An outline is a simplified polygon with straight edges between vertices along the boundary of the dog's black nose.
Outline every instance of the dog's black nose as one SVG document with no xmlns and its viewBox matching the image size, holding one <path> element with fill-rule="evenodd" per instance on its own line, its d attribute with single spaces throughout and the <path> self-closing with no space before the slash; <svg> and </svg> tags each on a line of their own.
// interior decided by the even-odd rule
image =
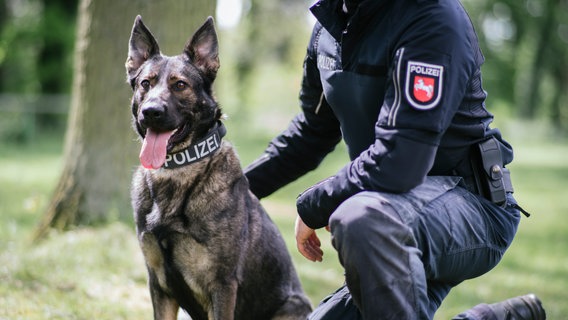
<svg viewBox="0 0 568 320">
<path fill-rule="evenodd" d="M 142 110 L 142 114 L 144 118 L 144 120 L 149 121 L 156 121 L 160 120 L 164 117 L 166 109 L 165 107 L 156 105 L 151 105 L 153 106 L 144 107 Z"/>
</svg>

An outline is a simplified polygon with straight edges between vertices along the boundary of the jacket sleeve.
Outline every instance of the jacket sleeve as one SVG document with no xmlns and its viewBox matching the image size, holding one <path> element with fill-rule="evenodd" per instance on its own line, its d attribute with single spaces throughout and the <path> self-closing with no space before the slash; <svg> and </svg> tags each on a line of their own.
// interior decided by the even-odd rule
<svg viewBox="0 0 568 320">
<path fill-rule="evenodd" d="M 386 89 L 385 96 L 375 128 L 375 142 L 355 159 L 340 170 L 336 175 L 317 184 L 300 195 L 297 200 L 298 212 L 304 222 L 310 227 L 316 229 L 327 225 L 330 215 L 346 199 L 359 192 L 366 190 L 375 190 L 396 193 L 406 192 L 422 183 L 433 165 L 439 143 L 462 101 L 471 76 L 479 66 L 475 57 L 479 50 L 468 17 L 457 14 L 429 12 L 428 18 L 417 16 L 414 22 L 396 42 L 393 46 L 397 49 L 393 56 L 392 74 Z M 420 91 L 425 86 L 429 87 L 430 93 Z"/>
<path fill-rule="evenodd" d="M 286 130 L 270 142 L 263 155 L 248 166 L 244 171 L 250 185 L 250 190 L 259 198 L 266 197 L 283 186 L 293 181 L 309 171 L 315 169 L 321 162 L 326 155 L 332 151 L 341 139 L 341 133 L 337 119 L 323 96 L 315 51 L 313 44 L 322 26 L 316 25 L 313 32 L 304 62 L 304 70 L 300 95 L 300 102 L 302 110 L 291 122 Z"/>
</svg>

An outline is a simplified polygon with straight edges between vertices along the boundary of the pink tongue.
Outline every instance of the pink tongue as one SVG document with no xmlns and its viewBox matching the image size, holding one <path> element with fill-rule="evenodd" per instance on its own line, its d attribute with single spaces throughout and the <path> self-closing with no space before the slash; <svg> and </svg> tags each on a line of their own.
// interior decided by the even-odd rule
<svg viewBox="0 0 568 320">
<path fill-rule="evenodd" d="M 141 163 L 145 168 L 152 169 L 157 169 L 161 167 L 164 163 L 166 158 L 167 150 L 167 144 L 169 139 L 174 132 L 174 131 L 159 133 L 157 133 L 149 129 L 147 129 L 146 135 L 144 139 L 142 147 L 139 158 Z"/>
</svg>

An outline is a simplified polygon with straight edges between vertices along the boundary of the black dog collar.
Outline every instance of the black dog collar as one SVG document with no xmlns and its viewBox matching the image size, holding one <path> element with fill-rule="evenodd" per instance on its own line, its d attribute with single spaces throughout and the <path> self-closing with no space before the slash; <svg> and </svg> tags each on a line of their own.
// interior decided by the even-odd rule
<svg viewBox="0 0 568 320">
<path fill-rule="evenodd" d="M 188 165 L 197 162 L 214 154 L 221 146 L 221 141 L 226 133 L 226 129 L 222 122 L 218 121 L 214 128 L 209 131 L 205 137 L 197 141 L 186 148 L 175 153 L 167 153 L 163 168 L 168 169 L 172 169 Z"/>
</svg>

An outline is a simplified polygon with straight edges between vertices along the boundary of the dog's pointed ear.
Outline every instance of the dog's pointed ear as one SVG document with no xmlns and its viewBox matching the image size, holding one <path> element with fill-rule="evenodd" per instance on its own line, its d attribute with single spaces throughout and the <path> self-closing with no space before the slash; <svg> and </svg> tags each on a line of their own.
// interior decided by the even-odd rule
<svg viewBox="0 0 568 320">
<path fill-rule="evenodd" d="M 127 73 L 127 77 L 131 80 L 135 77 L 137 71 L 143 63 L 155 55 L 160 55 L 160 50 L 158 44 L 154 37 L 144 24 L 140 15 L 138 15 L 135 19 L 130 38 L 128 56 L 125 64 Z"/>
<path fill-rule="evenodd" d="M 213 81 L 219 68 L 218 45 L 218 40 L 213 19 L 210 15 L 206 20 L 204 24 L 199 28 L 185 46 L 184 52 L 188 57 L 192 63 L 202 71 Z"/>
</svg>

